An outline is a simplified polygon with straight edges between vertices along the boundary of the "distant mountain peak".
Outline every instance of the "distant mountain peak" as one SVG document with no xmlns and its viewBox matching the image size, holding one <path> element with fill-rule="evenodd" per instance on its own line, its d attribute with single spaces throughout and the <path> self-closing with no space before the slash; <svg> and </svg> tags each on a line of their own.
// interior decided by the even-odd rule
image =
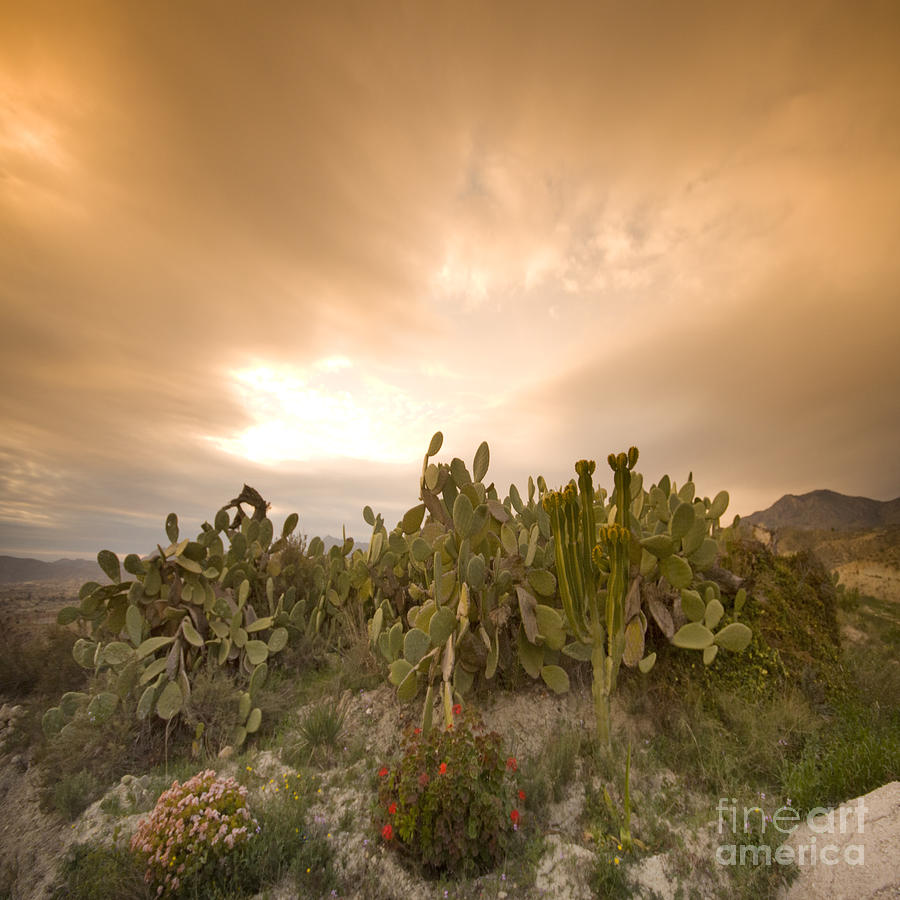
<svg viewBox="0 0 900 900">
<path fill-rule="evenodd" d="M 788 527 L 803 529 L 832 529 L 843 530 L 875 528 L 900 523 L 900 498 L 888 501 L 880 501 L 864 497 L 844 495 L 829 489 L 817 489 L 801 495 L 786 494 L 766 510 L 757 511 L 741 520 L 749 524 L 761 525 L 770 530 Z"/>
</svg>

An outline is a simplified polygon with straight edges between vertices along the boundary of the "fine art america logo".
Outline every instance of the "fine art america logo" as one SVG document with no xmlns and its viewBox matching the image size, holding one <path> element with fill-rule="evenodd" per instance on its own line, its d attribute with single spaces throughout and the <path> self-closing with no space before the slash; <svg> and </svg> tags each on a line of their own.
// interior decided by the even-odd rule
<svg viewBox="0 0 900 900">
<path fill-rule="evenodd" d="M 819 807 L 810 810 L 804 820 L 809 832 L 806 842 L 790 845 L 782 842 L 798 828 L 802 820 L 799 812 L 792 808 L 790 799 L 770 815 L 759 806 L 743 807 L 741 817 L 735 798 L 720 798 L 717 808 L 718 818 L 718 832 L 721 836 L 728 831 L 737 838 L 736 843 L 722 843 L 716 850 L 716 862 L 721 865 L 772 865 L 773 861 L 780 865 L 834 865 L 841 862 L 850 866 L 864 866 L 864 843 L 835 843 L 831 835 L 863 834 L 865 830 L 865 814 L 867 809 L 861 797 L 856 802 L 856 808 L 846 805 L 836 810 Z M 758 843 L 745 842 L 759 837 Z"/>
</svg>

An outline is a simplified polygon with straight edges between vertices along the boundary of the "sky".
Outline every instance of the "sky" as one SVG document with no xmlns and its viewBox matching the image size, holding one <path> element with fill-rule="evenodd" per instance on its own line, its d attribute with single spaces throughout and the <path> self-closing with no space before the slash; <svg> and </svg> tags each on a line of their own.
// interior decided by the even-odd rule
<svg viewBox="0 0 900 900">
<path fill-rule="evenodd" d="M 441 460 L 471 457 L 485 439 L 498 492 L 542 473 L 552 487 L 571 478 L 575 459 L 596 458 L 600 486 L 611 487 L 605 457 L 636 444 L 647 484 L 668 473 L 680 483 L 691 470 L 701 496 L 730 491 L 730 515 L 764 509 L 784 494 L 823 488 L 886 500 L 900 495 L 900 9 L 884 3 L 448 2 L 17 2 L 0 3 L 0 554 L 48 559 L 153 550 L 173 510 L 189 535 L 249 483 L 269 501 L 275 524 L 296 510 L 304 534 L 369 536 L 360 511 L 368 503 L 391 526 L 417 501 L 420 466 L 432 432 L 444 432 Z"/>
</svg>

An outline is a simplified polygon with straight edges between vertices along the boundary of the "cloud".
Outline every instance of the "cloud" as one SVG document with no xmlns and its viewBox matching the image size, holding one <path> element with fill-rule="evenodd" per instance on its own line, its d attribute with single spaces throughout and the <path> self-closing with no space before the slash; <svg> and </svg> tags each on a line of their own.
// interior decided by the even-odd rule
<svg viewBox="0 0 900 900">
<path fill-rule="evenodd" d="M 0 41 L 0 376 L 0 449 L 6 461 L 0 544 L 10 545 L 27 523 L 31 548 L 59 521 L 51 546 L 61 548 L 82 522 L 99 539 L 103 512 L 144 540 L 143 510 L 154 520 L 178 504 L 199 521 L 245 480 L 311 506 L 311 522 L 324 529 L 376 498 L 396 511 L 416 498 L 414 462 L 439 427 L 460 456 L 490 440 L 498 478 L 520 481 L 531 471 L 566 479 L 572 460 L 636 442 L 653 471 L 695 469 L 765 506 L 785 490 L 822 486 L 884 496 L 897 494 L 896 361 L 900 155 L 896 14 L 889 5 L 794 4 L 789 7 L 594 3 L 328 7 L 285 5 L 250 11 L 227 4 L 153 5 L 99 1 L 86 12 L 23 3 L 9 13 Z"/>
</svg>

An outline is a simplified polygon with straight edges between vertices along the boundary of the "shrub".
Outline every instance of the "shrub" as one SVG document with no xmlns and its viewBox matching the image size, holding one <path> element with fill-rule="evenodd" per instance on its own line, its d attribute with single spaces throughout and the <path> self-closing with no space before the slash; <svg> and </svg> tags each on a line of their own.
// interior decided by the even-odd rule
<svg viewBox="0 0 900 900">
<path fill-rule="evenodd" d="M 51 895 L 51 900 L 95 900 L 99 897 L 114 897 L 118 900 L 148 900 L 152 896 L 149 888 L 142 878 L 134 856 L 125 849 L 94 843 L 82 843 L 70 848 L 63 862 L 59 877 Z"/>
<path fill-rule="evenodd" d="M 89 806 L 101 796 L 103 792 L 101 784 L 93 774 L 84 769 L 76 773 L 64 776 L 52 786 L 52 806 L 68 820 L 73 821 Z"/>
<path fill-rule="evenodd" d="M 190 698 L 184 709 L 184 721 L 194 732 L 197 752 L 202 748 L 207 756 L 215 757 L 222 748 L 233 740 L 236 728 L 243 724 L 239 711 L 240 689 L 236 686 L 233 672 L 208 664 L 195 674 Z"/>
<path fill-rule="evenodd" d="M 403 755 L 395 770 L 381 767 L 376 824 L 384 841 L 399 847 L 423 865 L 426 871 L 468 874 L 472 871 L 485 871 L 497 864 L 506 854 L 514 833 L 521 823 L 520 806 L 525 796 L 517 791 L 515 783 L 516 759 L 505 755 L 500 735 L 495 732 L 485 733 L 477 716 L 470 712 L 460 718 L 458 706 L 455 725 L 445 731 L 434 729 L 425 737 L 417 728 L 405 735 Z"/>
<path fill-rule="evenodd" d="M 40 750 L 42 793 L 42 805 L 60 807 L 56 794 L 58 785 L 68 778 L 77 778 L 86 772 L 97 784 L 96 796 L 90 797 L 89 804 L 100 795 L 104 786 L 111 784 L 127 773 L 143 770 L 162 760 L 164 753 L 163 740 L 157 729 L 155 735 L 149 723 L 136 721 L 131 707 L 120 703 L 117 709 L 105 720 L 98 722 L 92 721 L 84 708 L 78 711 L 73 719 L 57 734 L 47 741 Z"/>
<path fill-rule="evenodd" d="M 231 778 L 217 779 L 214 770 L 205 770 L 182 784 L 177 781 L 161 795 L 149 817 L 141 821 L 131 841 L 131 847 L 147 865 L 145 880 L 154 883 L 163 896 L 194 890 L 201 884 L 208 890 L 230 877 L 237 851 L 249 841 L 258 826 L 246 806 L 247 789 Z"/>
<path fill-rule="evenodd" d="M 72 656 L 72 648 L 78 636 L 70 630 L 52 626 L 33 634 L 22 635 L 5 631 L 0 634 L 0 692 L 9 698 L 21 699 L 32 695 L 45 696 L 58 696 L 65 691 L 81 689 L 87 680 L 86 672 L 77 664 Z"/>
</svg>

